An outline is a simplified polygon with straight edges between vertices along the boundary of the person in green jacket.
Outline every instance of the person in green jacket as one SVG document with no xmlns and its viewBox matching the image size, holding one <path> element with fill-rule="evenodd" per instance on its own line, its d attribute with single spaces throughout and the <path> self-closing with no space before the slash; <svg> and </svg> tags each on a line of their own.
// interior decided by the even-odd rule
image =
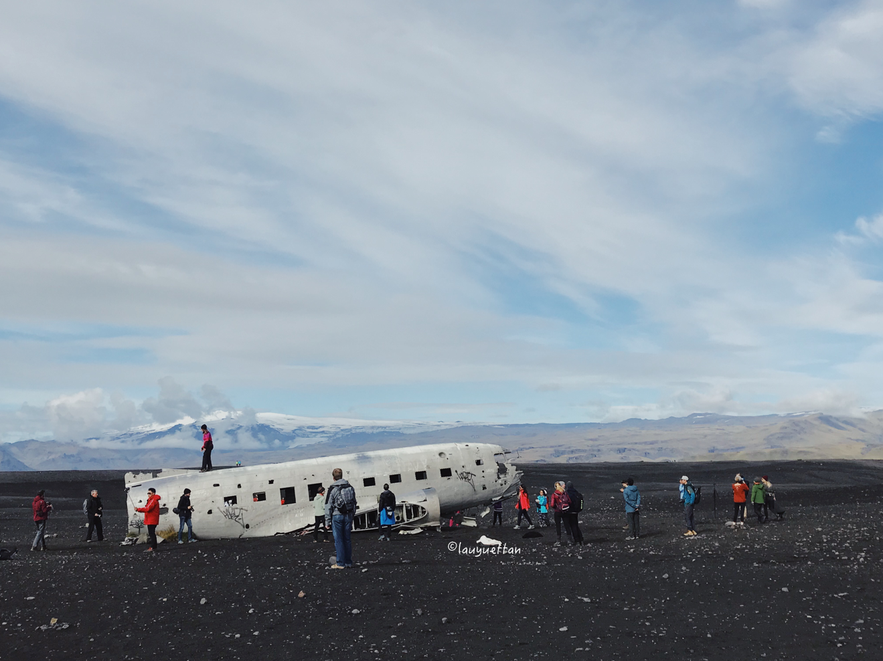
<svg viewBox="0 0 883 661">
<path fill-rule="evenodd" d="M 755 477 L 751 488 L 750 497 L 759 524 L 764 523 L 764 511 L 763 513 L 766 495 L 766 490 L 761 477 Z"/>
</svg>

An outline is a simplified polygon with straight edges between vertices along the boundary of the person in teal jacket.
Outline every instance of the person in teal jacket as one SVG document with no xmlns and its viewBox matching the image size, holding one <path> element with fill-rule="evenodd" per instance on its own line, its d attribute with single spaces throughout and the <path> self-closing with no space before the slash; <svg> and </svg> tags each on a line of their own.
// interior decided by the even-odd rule
<svg viewBox="0 0 883 661">
<path fill-rule="evenodd" d="M 683 536 L 694 536 L 698 534 L 695 530 L 694 523 L 694 515 L 695 489 L 687 476 L 683 475 L 680 482 L 683 487 L 684 518 L 687 529 Z"/>
<path fill-rule="evenodd" d="M 548 518 L 548 500 L 547 491 L 544 489 L 540 489 L 539 494 L 536 499 L 535 502 L 537 510 L 539 522 L 542 527 L 548 527 L 551 525 Z"/>
<path fill-rule="evenodd" d="M 624 499 L 626 516 L 629 529 L 629 537 L 633 539 L 638 539 L 640 532 L 639 520 L 641 501 L 641 496 L 639 490 L 634 484 L 634 479 L 630 477 L 622 481 L 622 486 L 621 490 Z"/>
</svg>

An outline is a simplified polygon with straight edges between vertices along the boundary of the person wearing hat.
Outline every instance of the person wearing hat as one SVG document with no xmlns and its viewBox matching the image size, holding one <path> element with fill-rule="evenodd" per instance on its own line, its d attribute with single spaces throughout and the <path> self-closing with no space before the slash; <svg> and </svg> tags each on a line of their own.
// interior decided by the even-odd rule
<svg viewBox="0 0 883 661">
<path fill-rule="evenodd" d="M 683 488 L 684 519 L 687 530 L 683 535 L 688 537 L 698 535 L 694 528 L 694 507 L 696 494 L 695 489 L 689 479 L 685 474 L 679 481 Z"/>
<path fill-rule="evenodd" d="M 764 512 L 764 508 L 766 500 L 766 492 L 762 478 L 758 476 L 754 478 L 751 490 L 750 500 L 753 505 L 756 516 L 759 524 L 765 523 Z"/>
<path fill-rule="evenodd" d="M 732 486 L 734 497 L 734 515 L 733 522 L 737 524 L 740 523 L 744 525 L 746 517 L 746 503 L 750 489 L 740 474 L 736 474 L 734 482 Z"/>
</svg>

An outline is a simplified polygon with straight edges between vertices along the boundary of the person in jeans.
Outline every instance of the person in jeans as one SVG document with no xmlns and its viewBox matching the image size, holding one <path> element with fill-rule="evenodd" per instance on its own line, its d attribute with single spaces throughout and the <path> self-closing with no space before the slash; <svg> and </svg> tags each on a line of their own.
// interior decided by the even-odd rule
<svg viewBox="0 0 883 661">
<path fill-rule="evenodd" d="M 136 508 L 136 511 L 144 513 L 144 523 L 147 528 L 148 547 L 144 552 L 153 552 L 157 550 L 158 544 L 156 536 L 156 528 L 159 522 L 159 502 L 162 498 L 156 492 L 155 488 L 148 488 L 148 499 L 145 506 L 141 508 Z"/>
<path fill-rule="evenodd" d="M 336 564 L 332 565 L 331 569 L 341 569 L 353 567 L 351 541 L 352 523 L 357 506 L 354 488 L 343 477 L 343 471 L 339 467 L 332 470 L 333 481 L 328 490 L 325 507 L 325 520 L 326 526 L 331 528 L 335 540 L 336 558 Z"/>
<path fill-rule="evenodd" d="M 634 479 L 629 477 L 622 481 L 622 487 L 620 491 L 623 493 L 627 521 L 629 528 L 629 536 L 633 539 L 638 539 L 640 532 L 640 516 L 641 496 L 638 489 L 634 484 Z"/>
<path fill-rule="evenodd" d="M 325 525 L 325 487 L 319 486 L 313 499 L 314 517 L 314 543 L 318 543 L 320 530 L 323 530 L 323 542 L 328 542 L 328 529 Z"/>
<path fill-rule="evenodd" d="M 33 516 L 36 528 L 36 535 L 33 542 L 31 551 L 46 551 L 45 534 L 49 515 L 52 509 L 52 505 L 44 499 L 45 490 L 40 490 L 36 496 L 32 504 Z"/>
<path fill-rule="evenodd" d="M 191 490 L 188 488 L 183 491 L 183 495 L 180 498 L 177 507 L 179 519 L 178 544 L 184 544 L 182 537 L 185 524 L 188 530 L 188 542 L 193 542 L 198 541 L 193 537 L 192 520 L 192 515 L 193 509 L 190 498 Z"/>
<path fill-rule="evenodd" d="M 93 489 L 90 497 L 87 501 L 87 513 L 88 525 L 86 542 L 91 542 L 93 529 L 96 533 L 98 541 L 104 541 L 102 521 L 103 506 L 97 490 Z"/>
</svg>

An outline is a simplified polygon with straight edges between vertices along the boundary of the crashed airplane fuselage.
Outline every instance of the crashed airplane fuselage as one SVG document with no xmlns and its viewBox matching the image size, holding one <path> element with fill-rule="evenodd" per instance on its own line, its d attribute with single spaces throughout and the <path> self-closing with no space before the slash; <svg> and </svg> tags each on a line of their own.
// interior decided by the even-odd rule
<svg viewBox="0 0 883 661">
<path fill-rule="evenodd" d="M 167 537 L 178 532 L 179 517 L 172 512 L 185 488 L 191 489 L 193 533 L 202 538 L 260 537 L 292 532 L 314 524 L 313 498 L 320 486 L 328 487 L 332 483 L 331 471 L 341 467 L 345 479 L 355 488 L 358 504 L 353 526 L 357 530 L 377 528 L 378 498 L 386 482 L 397 497 L 397 520 L 401 526 L 439 526 L 442 516 L 472 507 L 484 505 L 515 494 L 521 474 L 508 460 L 502 447 L 490 444 L 450 443 L 366 452 L 264 465 L 220 469 L 205 473 L 196 470 L 166 469 L 151 472 L 129 473 L 125 476 L 130 537 L 144 537 L 143 516 L 134 510 L 146 504 L 148 488 L 154 488 L 161 497 L 160 519 L 156 534 Z"/>
</svg>

